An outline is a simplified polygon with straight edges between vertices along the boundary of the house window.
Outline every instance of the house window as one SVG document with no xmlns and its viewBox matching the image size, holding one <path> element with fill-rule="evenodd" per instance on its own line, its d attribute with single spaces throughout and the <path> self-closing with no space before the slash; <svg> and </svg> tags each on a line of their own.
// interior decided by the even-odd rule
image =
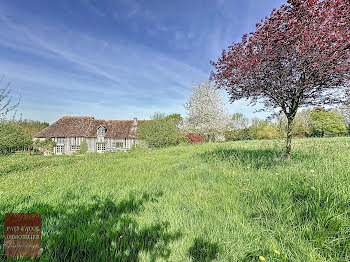
<svg viewBox="0 0 350 262">
<path fill-rule="evenodd" d="M 101 126 L 100 126 L 97 131 L 99 137 L 100 136 L 104 136 L 105 134 L 105 128 Z"/>
<path fill-rule="evenodd" d="M 65 142 L 65 137 L 57 137 L 57 144 L 64 144 Z"/>
<path fill-rule="evenodd" d="M 122 148 L 124 143 L 122 142 L 113 142 L 112 145 L 113 148 Z"/>
<path fill-rule="evenodd" d="M 64 146 L 56 146 L 56 154 L 62 154 L 64 151 Z"/>
<path fill-rule="evenodd" d="M 71 145 L 70 149 L 72 150 L 70 151 L 75 151 L 80 149 L 80 146 L 78 145 Z"/>
<path fill-rule="evenodd" d="M 97 143 L 97 151 L 105 151 L 105 143 Z"/>
</svg>

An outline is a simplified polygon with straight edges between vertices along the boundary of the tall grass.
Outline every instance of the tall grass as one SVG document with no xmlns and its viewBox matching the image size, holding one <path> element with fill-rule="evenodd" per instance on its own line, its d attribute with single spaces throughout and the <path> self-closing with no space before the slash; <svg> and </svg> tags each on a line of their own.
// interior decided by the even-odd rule
<svg viewBox="0 0 350 262">
<path fill-rule="evenodd" d="M 291 160 L 285 160 L 281 157 L 282 145 L 280 141 L 248 141 L 181 146 L 158 150 L 145 150 L 126 153 L 114 153 L 101 155 L 91 154 L 80 156 L 33 156 L 17 155 L 0 158 L 0 224 L 4 225 L 4 214 L 11 212 L 38 212 L 42 214 L 42 261 L 198 261 L 258 261 L 260 255 L 268 261 L 350 261 L 350 138 L 329 138 L 324 139 L 298 139 L 294 141 Z M 4 239 L 4 232 L 0 231 L 0 244 Z M 4 249 L 2 245 L 0 259 L 4 259 Z"/>
</svg>

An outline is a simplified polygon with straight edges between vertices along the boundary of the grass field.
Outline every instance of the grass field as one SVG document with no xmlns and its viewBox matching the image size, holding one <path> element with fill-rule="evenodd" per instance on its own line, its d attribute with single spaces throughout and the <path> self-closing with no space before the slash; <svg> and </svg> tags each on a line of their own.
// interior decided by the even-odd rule
<svg viewBox="0 0 350 262">
<path fill-rule="evenodd" d="M 38 212 L 42 214 L 42 261 L 242 261 L 259 261 L 259 256 L 263 256 L 266 261 L 350 261 L 350 138 L 329 138 L 325 139 L 294 139 L 291 161 L 281 159 L 280 152 L 283 145 L 281 141 L 249 141 L 182 146 L 158 150 L 143 150 L 126 153 L 94 154 L 67 156 L 36 156 L 14 155 L 0 158 L 0 226 L 4 225 L 4 214 L 12 212 Z M 3 245 L 1 245 L 0 260 L 5 259 Z M 0 230 L 0 243 L 4 242 L 4 231 Z"/>
</svg>

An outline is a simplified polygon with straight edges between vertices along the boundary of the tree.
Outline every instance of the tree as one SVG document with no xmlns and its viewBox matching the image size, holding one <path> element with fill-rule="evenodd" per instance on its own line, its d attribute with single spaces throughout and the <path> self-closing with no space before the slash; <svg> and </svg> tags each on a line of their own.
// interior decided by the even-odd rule
<svg viewBox="0 0 350 262">
<path fill-rule="evenodd" d="M 250 139 L 248 130 L 249 120 L 249 119 L 245 117 L 242 113 L 235 113 L 232 115 L 231 128 L 225 132 L 225 139 L 228 140 L 234 141 L 241 140 L 246 140 Z"/>
<path fill-rule="evenodd" d="M 223 100 L 218 89 L 217 89 L 209 82 L 203 82 L 198 85 L 193 84 L 193 90 L 189 97 L 188 102 L 184 106 L 187 111 L 187 118 L 184 119 L 183 129 L 189 132 L 198 133 L 204 135 L 207 140 L 213 140 L 219 136 L 222 136 L 229 127 L 230 123 L 230 117 L 228 113 L 225 108 Z"/>
<path fill-rule="evenodd" d="M 309 119 L 312 135 L 314 136 L 318 136 L 322 137 L 326 135 L 327 136 L 337 135 L 344 134 L 347 132 L 344 119 L 342 115 L 336 110 L 328 111 L 322 108 L 318 108 L 314 110 L 313 110 L 310 115 L 310 121 Z"/>
<path fill-rule="evenodd" d="M 226 90 L 230 97 L 230 101 L 246 98 L 251 100 L 252 105 L 261 102 L 268 110 L 283 112 L 287 119 L 286 136 L 286 156 L 289 157 L 291 152 L 292 124 L 299 107 L 326 105 L 333 105 L 345 102 L 348 98 L 347 89 L 349 85 L 350 19 L 349 21 L 350 6 L 347 0 L 287 0 L 288 4 L 282 5 L 278 10 L 273 9 L 269 17 L 256 24 L 256 31 L 243 35 L 241 42 L 229 46 L 227 51 L 223 50 L 222 55 L 217 62 L 211 62 L 215 70 L 211 76 L 218 87 Z"/>
<path fill-rule="evenodd" d="M 27 136 L 32 139 L 37 133 L 45 128 L 50 125 L 46 122 L 44 122 L 29 120 L 20 120 L 18 121 L 10 121 L 10 123 L 21 128 L 22 132 Z"/>
<path fill-rule="evenodd" d="M 173 114 L 171 114 L 165 117 L 167 119 L 173 119 L 171 120 L 175 121 L 176 125 L 180 125 L 183 120 L 182 116 L 180 115 L 182 114 L 175 113 Z"/>
<path fill-rule="evenodd" d="M 13 103 L 12 99 L 13 99 L 11 95 L 10 82 L 9 82 L 3 87 L 0 86 L 0 122 L 4 121 L 6 118 L 9 112 L 10 112 L 17 108 L 19 104 L 19 102 L 15 103 Z M 4 77 L 3 75 L 0 79 L 0 85 L 3 83 Z"/>
<path fill-rule="evenodd" d="M 232 116 L 232 123 L 233 129 L 242 129 L 247 128 L 249 123 L 249 119 L 245 117 L 242 113 L 234 113 Z"/>
<path fill-rule="evenodd" d="M 20 128 L 11 124 L 12 123 L 1 123 L 0 126 L 0 155 L 3 155 L 8 154 L 14 152 L 18 150 L 22 150 L 31 146 L 32 145 L 32 141 L 26 136 L 25 136 Z"/>
<path fill-rule="evenodd" d="M 143 122 L 137 130 L 137 135 L 138 139 L 147 143 L 149 147 L 153 148 L 157 148 L 169 146 L 176 145 L 180 143 L 182 137 L 179 129 L 175 120 L 171 117 L 167 117 L 163 114 L 159 113 L 156 113 L 152 116 L 152 120 Z"/>
</svg>

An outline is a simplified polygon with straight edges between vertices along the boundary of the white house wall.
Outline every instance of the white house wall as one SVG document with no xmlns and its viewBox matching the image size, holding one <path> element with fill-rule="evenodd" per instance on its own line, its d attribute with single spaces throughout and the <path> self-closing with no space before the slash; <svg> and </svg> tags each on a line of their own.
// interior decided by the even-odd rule
<svg viewBox="0 0 350 262">
<path fill-rule="evenodd" d="M 86 139 L 88 146 L 88 152 L 96 152 L 96 138 L 86 138 Z"/>
<path fill-rule="evenodd" d="M 106 144 L 105 151 L 108 152 L 113 152 L 123 150 L 127 150 L 131 148 L 133 144 L 137 142 L 135 138 L 103 138 L 103 140 Z M 75 145 L 80 146 L 82 141 L 85 137 L 65 137 L 64 142 L 65 143 L 58 143 L 58 137 L 53 138 L 53 140 L 57 143 L 57 147 L 63 145 L 64 147 L 64 154 L 72 154 L 77 151 L 75 150 L 71 150 L 71 145 Z M 84 139 L 86 139 L 88 146 L 88 152 L 97 152 L 97 149 L 96 144 L 98 141 L 97 137 L 88 137 Z M 117 142 L 122 143 L 123 143 L 123 147 L 121 148 L 114 148 L 113 149 L 112 144 Z"/>
</svg>

